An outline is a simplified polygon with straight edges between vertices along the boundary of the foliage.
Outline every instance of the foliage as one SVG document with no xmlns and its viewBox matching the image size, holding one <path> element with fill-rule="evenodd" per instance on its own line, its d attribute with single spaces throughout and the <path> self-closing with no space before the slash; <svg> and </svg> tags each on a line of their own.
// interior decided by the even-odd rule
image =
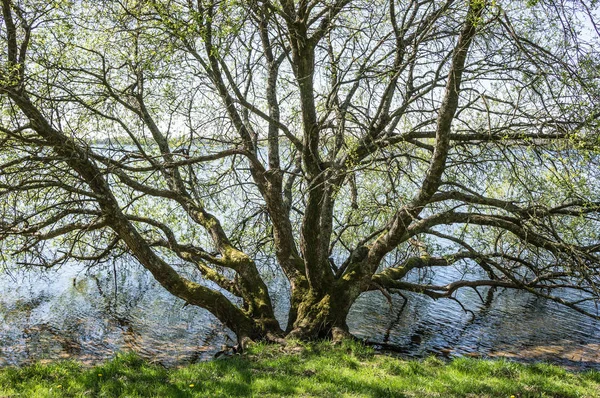
<svg viewBox="0 0 600 398">
<path fill-rule="evenodd" d="M 52 267 L 74 260 L 90 266 L 124 256 L 140 263 L 171 293 L 211 312 L 242 339 L 277 339 L 285 335 L 308 339 L 347 333 L 346 316 L 353 302 L 364 292 L 376 290 L 387 296 L 408 291 L 454 300 L 458 289 L 523 289 L 597 318 L 600 253 L 599 52 L 598 3 L 590 0 L 552 1 L 425 0 L 416 2 L 345 0 L 303 1 L 127 0 L 116 2 L 2 0 L 0 96 L 0 248 L 6 264 Z M 264 277 L 267 262 L 290 282 L 289 325 L 278 325 Z M 455 267 L 457 279 L 441 286 L 414 278 L 415 273 L 439 267 Z"/>
</svg>

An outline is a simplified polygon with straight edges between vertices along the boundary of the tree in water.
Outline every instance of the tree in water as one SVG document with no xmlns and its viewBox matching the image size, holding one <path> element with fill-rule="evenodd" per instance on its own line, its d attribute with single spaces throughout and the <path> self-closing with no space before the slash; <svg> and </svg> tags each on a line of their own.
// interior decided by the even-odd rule
<svg viewBox="0 0 600 398">
<path fill-rule="evenodd" d="M 173 295 L 211 312 L 243 341 L 291 337 L 303 339 L 347 336 L 346 318 L 354 301 L 366 291 L 380 291 L 385 297 L 412 291 L 435 299 L 454 298 L 460 289 L 517 288 L 556 301 L 598 319 L 589 303 L 598 301 L 600 206 L 599 105 L 600 45 L 594 1 L 425 0 L 421 1 L 301 0 L 297 1 L 153 0 L 81 1 L 2 0 L 0 87 L 2 114 L 0 122 L 0 242 L 5 263 L 52 267 L 71 261 L 92 266 L 124 255 L 133 258 Z M 272 264 L 289 282 L 290 307 L 287 326 L 278 323 L 266 283 L 267 264 Z M 413 276 L 418 272 L 446 267 L 461 271 L 453 282 L 439 286 Z"/>
</svg>

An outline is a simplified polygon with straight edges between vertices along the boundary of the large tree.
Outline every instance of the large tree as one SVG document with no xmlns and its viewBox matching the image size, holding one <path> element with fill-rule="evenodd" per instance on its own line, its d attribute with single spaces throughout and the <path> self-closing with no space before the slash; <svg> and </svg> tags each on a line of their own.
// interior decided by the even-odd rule
<svg viewBox="0 0 600 398">
<path fill-rule="evenodd" d="M 595 1 L 366 0 L 120 0 L 86 1 L 2 0 L 0 75 L 0 187 L 2 256 L 7 263 L 53 267 L 72 261 L 91 265 L 130 255 L 173 295 L 211 312 L 241 339 L 311 338 L 347 335 L 346 317 L 354 301 L 365 291 L 377 290 L 387 296 L 408 291 L 451 300 L 459 289 L 521 288 L 598 318 L 590 303 L 599 298 L 600 259 L 599 51 Z M 279 325 L 264 277 L 273 266 L 289 281 L 290 306 L 287 325 Z M 449 266 L 461 271 L 453 282 L 439 286 L 412 276 L 415 272 Z"/>
</svg>

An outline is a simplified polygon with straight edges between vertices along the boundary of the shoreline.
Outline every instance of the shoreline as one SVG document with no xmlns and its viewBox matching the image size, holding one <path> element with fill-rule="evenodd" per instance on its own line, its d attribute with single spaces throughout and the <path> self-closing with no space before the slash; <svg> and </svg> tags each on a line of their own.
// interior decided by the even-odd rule
<svg viewBox="0 0 600 398">
<path fill-rule="evenodd" d="M 417 397 L 600 397 L 600 371 L 592 370 L 574 372 L 559 366 L 543 363 L 525 364 L 503 359 L 457 358 L 446 360 L 434 357 L 416 360 L 404 359 L 379 352 L 358 342 L 347 341 L 335 346 L 329 342 L 303 343 L 291 343 L 284 347 L 259 343 L 253 346 L 245 353 L 170 369 L 147 361 L 132 353 L 120 353 L 113 359 L 96 366 L 88 367 L 74 361 L 64 361 L 47 364 L 37 363 L 29 366 L 0 368 L 0 397 L 32 397 L 127 396 L 152 397 L 253 396 L 276 397 L 280 396 Z"/>
</svg>

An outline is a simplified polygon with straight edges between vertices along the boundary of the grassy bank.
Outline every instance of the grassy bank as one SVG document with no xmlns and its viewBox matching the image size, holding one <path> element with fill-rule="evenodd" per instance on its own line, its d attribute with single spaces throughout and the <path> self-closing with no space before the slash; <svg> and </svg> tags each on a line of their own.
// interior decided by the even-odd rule
<svg viewBox="0 0 600 398">
<path fill-rule="evenodd" d="M 433 358 L 420 361 L 408 361 L 378 354 L 358 344 L 349 342 L 333 348 L 328 343 L 282 348 L 275 346 L 257 345 L 243 355 L 196 364 L 177 369 L 167 369 L 144 361 L 132 354 L 123 354 L 100 366 L 87 369 L 73 362 L 0 369 L 0 397 L 79 397 L 83 396 L 116 397 L 216 397 L 223 396 L 242 397 L 249 396 L 272 397 L 288 396 L 355 397 L 600 397 L 600 372 L 571 373 L 561 368 L 544 364 L 524 365 L 506 361 L 493 361 L 474 359 L 457 359 L 449 363 Z"/>
</svg>

